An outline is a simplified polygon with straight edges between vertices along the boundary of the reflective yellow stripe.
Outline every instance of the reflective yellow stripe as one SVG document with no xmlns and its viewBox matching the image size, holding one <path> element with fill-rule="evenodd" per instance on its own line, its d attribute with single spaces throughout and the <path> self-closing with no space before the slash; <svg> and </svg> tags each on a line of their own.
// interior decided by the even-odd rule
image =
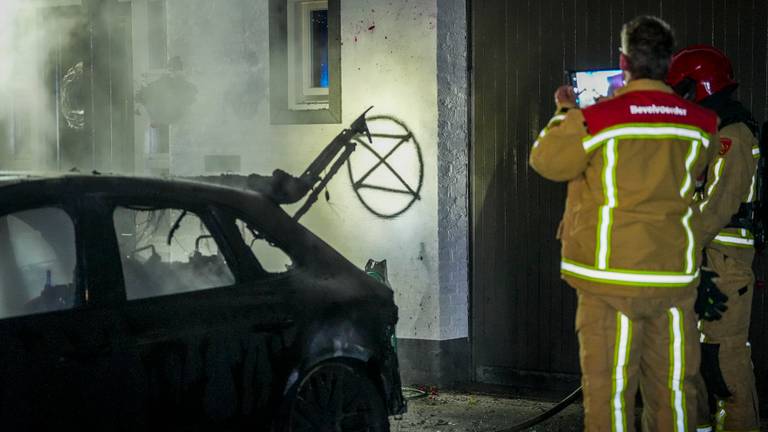
<svg viewBox="0 0 768 432">
<path fill-rule="evenodd" d="M 533 148 L 537 148 L 539 145 L 539 139 L 543 137 L 546 133 L 553 125 L 556 122 L 561 121 L 565 119 L 565 115 L 555 115 L 554 117 L 550 119 L 548 123 L 540 132 L 538 136 L 537 140 L 535 140 L 533 144 Z"/>
<path fill-rule="evenodd" d="M 724 166 L 724 158 L 719 157 L 713 169 L 715 178 L 710 186 L 707 191 L 707 197 L 705 201 L 700 205 L 700 211 L 703 211 L 707 205 L 716 187 L 720 180 Z"/>
<path fill-rule="evenodd" d="M 670 364 L 668 388 L 670 389 L 670 400 L 674 418 L 674 426 L 673 430 L 676 432 L 687 432 L 686 404 L 684 391 L 685 355 L 684 351 L 685 343 L 685 338 L 683 324 L 683 312 L 678 308 L 674 307 L 669 309 L 668 313 L 670 322 L 670 346 L 669 350 Z"/>
<path fill-rule="evenodd" d="M 612 378 L 612 395 L 611 399 L 612 409 L 612 431 L 619 432 L 624 432 L 627 428 L 627 421 L 625 395 L 628 380 L 627 371 L 631 347 L 632 331 L 632 324 L 628 317 L 617 311 L 617 327 Z"/>
<path fill-rule="evenodd" d="M 681 186 L 680 195 L 681 197 L 685 197 L 690 189 L 693 183 L 692 175 L 691 171 L 693 166 L 694 165 L 699 153 L 699 141 L 693 140 L 691 142 L 691 146 L 685 162 L 685 175 L 682 187 Z"/>
<path fill-rule="evenodd" d="M 595 149 L 601 144 L 611 139 L 618 138 L 662 138 L 679 139 L 687 141 L 694 140 L 700 140 L 707 149 L 709 145 L 709 139 L 707 134 L 698 129 L 691 129 L 667 124 L 653 125 L 639 125 L 622 125 L 612 128 L 607 129 L 593 136 L 588 136 L 584 138 L 582 143 L 585 150 L 588 153 Z"/>
<path fill-rule="evenodd" d="M 693 232 L 690 225 L 690 221 L 693 211 L 689 206 L 687 213 L 682 217 L 682 222 L 686 235 L 687 245 L 685 257 L 685 274 L 691 274 L 694 269 L 695 260 L 694 251 L 695 240 Z"/>
<path fill-rule="evenodd" d="M 711 426 L 707 425 L 700 425 L 699 427 L 698 425 L 696 431 L 699 432 L 711 432 L 713 431 Z"/>
<path fill-rule="evenodd" d="M 566 115 L 554 115 L 556 116 L 552 117 L 548 123 L 547 127 L 550 127 L 553 123 L 557 121 L 561 121 L 565 119 Z"/>
<path fill-rule="evenodd" d="M 717 243 L 730 246 L 745 247 L 750 247 L 754 246 L 754 239 L 747 237 L 740 237 L 730 234 L 720 233 L 715 237 L 713 241 Z"/>
<path fill-rule="evenodd" d="M 692 274 L 668 272 L 650 272 L 614 269 L 602 270 L 582 264 L 563 259 L 561 262 L 561 272 L 564 274 L 587 280 L 610 284 L 636 286 L 681 287 L 686 287 L 692 283 L 699 275 L 698 269 Z"/>
<path fill-rule="evenodd" d="M 758 146 L 753 146 L 752 149 L 752 154 L 754 158 L 759 158 L 761 154 Z"/>
<path fill-rule="evenodd" d="M 727 416 L 726 406 L 725 401 L 719 399 L 717 403 L 718 407 L 718 411 L 715 415 L 715 422 L 716 420 L 715 429 L 717 431 L 724 431 L 725 420 Z"/>
<path fill-rule="evenodd" d="M 613 210 L 617 205 L 616 164 L 617 166 L 617 145 L 615 139 L 611 139 L 604 148 L 603 184 L 603 188 L 605 199 L 605 203 L 600 209 L 597 233 L 598 235 L 596 253 L 596 264 L 597 268 L 604 270 L 608 268 L 608 263 L 610 256 L 611 230 L 613 223 Z"/>
<path fill-rule="evenodd" d="M 756 179 L 757 173 L 755 173 L 752 177 L 751 185 L 750 187 L 750 191 L 746 201 L 747 202 L 749 203 L 754 201 L 756 190 Z"/>
</svg>

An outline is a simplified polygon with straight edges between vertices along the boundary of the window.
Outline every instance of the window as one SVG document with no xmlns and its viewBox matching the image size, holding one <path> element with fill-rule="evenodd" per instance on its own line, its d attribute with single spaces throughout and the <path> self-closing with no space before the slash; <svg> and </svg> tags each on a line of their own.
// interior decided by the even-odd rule
<svg viewBox="0 0 768 432">
<path fill-rule="evenodd" d="M 329 79 L 328 60 L 328 16 L 327 1 L 288 0 L 288 42 L 287 46 L 289 83 L 288 87 L 289 95 L 288 101 L 290 110 L 328 109 L 328 83 Z"/>
<path fill-rule="evenodd" d="M 160 296 L 232 285 L 236 281 L 214 238 L 200 217 L 191 211 L 171 208 L 118 207 L 114 213 L 114 219 L 122 262 L 127 300 Z"/>
<path fill-rule="evenodd" d="M 270 80 L 271 118 L 273 124 L 324 123 L 340 123 L 341 117 L 339 0 L 270 0 L 270 48 L 271 76 Z"/>
<path fill-rule="evenodd" d="M 16 213 L 0 218 L 0 318 L 52 311 L 71 308 L 75 305 L 75 272 L 76 264 L 75 233 L 73 224 L 66 212 L 57 208 L 41 208 Z"/>
<path fill-rule="evenodd" d="M 270 242 L 252 226 L 243 221 L 238 219 L 237 226 L 245 242 L 249 247 L 257 260 L 267 273 L 283 273 L 293 268 L 293 263 L 290 257 L 282 250 Z"/>
<path fill-rule="evenodd" d="M 309 15 L 309 35 L 311 43 L 309 45 L 311 51 L 309 56 L 311 61 L 310 65 L 311 83 L 311 88 L 325 89 L 326 95 L 329 82 L 328 55 L 328 17 L 327 2 L 323 2 L 324 6 L 322 9 L 312 10 Z"/>
<path fill-rule="evenodd" d="M 155 70 L 167 68 L 167 34 L 166 11 L 166 0 L 150 0 L 147 4 L 147 26 L 149 46 L 149 68 Z"/>
</svg>

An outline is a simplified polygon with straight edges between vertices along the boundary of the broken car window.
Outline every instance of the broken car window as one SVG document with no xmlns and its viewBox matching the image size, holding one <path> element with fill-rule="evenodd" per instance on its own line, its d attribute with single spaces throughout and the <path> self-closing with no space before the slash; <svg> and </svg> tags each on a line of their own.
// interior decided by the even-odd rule
<svg viewBox="0 0 768 432">
<path fill-rule="evenodd" d="M 74 287 L 76 260 L 74 225 L 66 212 L 57 208 L 40 208 L 11 214 L 0 218 L 0 318 L 53 311 L 74 307 L 75 291 Z"/>
<path fill-rule="evenodd" d="M 266 272 L 270 273 L 283 273 L 293 268 L 293 263 L 291 259 L 283 250 L 271 243 L 255 228 L 242 220 L 239 219 L 236 221 L 238 229 L 242 236 L 245 242 L 250 248 L 254 255 Z"/>
<path fill-rule="evenodd" d="M 114 211 L 114 220 L 120 250 L 125 283 L 127 300 L 160 296 L 233 285 L 236 281 L 215 240 L 199 216 L 191 211 L 165 208 L 119 207 Z"/>
</svg>

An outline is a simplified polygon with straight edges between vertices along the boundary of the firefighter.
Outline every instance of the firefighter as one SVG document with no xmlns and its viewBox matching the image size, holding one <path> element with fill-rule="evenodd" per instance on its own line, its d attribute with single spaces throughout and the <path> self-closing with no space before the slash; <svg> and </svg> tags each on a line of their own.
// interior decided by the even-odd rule
<svg viewBox="0 0 768 432">
<path fill-rule="evenodd" d="M 565 210 L 558 234 L 562 242 L 561 275 L 577 292 L 576 332 L 579 339 L 586 431 L 634 431 L 635 396 L 639 387 L 644 397 L 643 428 L 649 431 L 695 431 L 696 390 L 693 379 L 699 366 L 700 356 L 696 315 L 694 311 L 702 248 L 694 199 L 696 180 L 719 152 L 716 114 L 676 95 L 664 82 L 674 47 L 674 34 L 668 24 L 655 17 L 640 16 L 622 26 L 620 63 L 627 83 L 610 98 L 584 109 L 576 109 L 573 88 L 561 87 L 555 93 L 557 112 L 533 144 L 529 161 L 534 170 L 549 180 L 568 182 Z"/>
<path fill-rule="evenodd" d="M 709 268 L 702 279 L 697 311 L 700 315 L 702 358 L 699 392 L 708 391 L 708 398 L 700 398 L 697 413 L 699 431 L 723 430 L 732 431 L 755 431 L 759 429 L 758 404 L 748 336 L 754 285 L 752 266 L 754 256 L 755 212 L 754 206 L 757 196 L 757 164 L 760 154 L 757 138 L 758 126 L 750 112 L 731 96 L 738 85 L 734 78 L 730 60 L 720 51 L 711 46 L 695 45 L 681 50 L 673 56 L 667 82 L 682 96 L 716 112 L 721 120 L 719 127 L 720 151 L 716 161 L 708 168 L 706 183 L 702 190 L 699 206 L 702 212 L 702 226 L 712 240 L 705 248 L 705 265 Z"/>
</svg>

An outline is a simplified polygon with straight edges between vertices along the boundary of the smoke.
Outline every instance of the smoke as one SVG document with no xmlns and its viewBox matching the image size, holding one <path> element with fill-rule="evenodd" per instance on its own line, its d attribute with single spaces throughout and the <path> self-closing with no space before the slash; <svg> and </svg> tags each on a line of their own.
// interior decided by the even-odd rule
<svg viewBox="0 0 768 432">
<path fill-rule="evenodd" d="M 51 11 L 37 7 L 28 0 L 0 0 L 0 170 L 39 170 L 55 168 L 60 155 L 57 143 L 57 121 L 60 117 L 57 113 L 61 79 L 65 71 L 60 71 L 55 61 L 58 47 L 67 42 L 71 20 L 68 24 L 52 18 Z"/>
</svg>

